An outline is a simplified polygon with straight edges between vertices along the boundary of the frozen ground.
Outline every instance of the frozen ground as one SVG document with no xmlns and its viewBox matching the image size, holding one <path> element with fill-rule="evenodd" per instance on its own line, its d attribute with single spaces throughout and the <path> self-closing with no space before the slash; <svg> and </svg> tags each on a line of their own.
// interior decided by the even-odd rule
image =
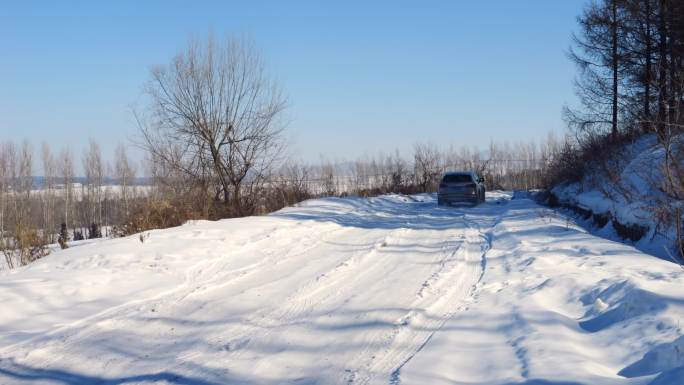
<svg viewBox="0 0 684 385">
<path fill-rule="evenodd" d="M 326 199 L 311 200 L 268 216 L 186 224 L 177 228 L 151 232 L 143 244 L 138 237 L 98 241 L 56 253 L 28 267 L 0 274 L 0 383 L 89 384 L 162 383 L 192 385 L 235 384 L 496 384 L 519 385 L 684 384 L 684 339 L 680 325 L 684 320 L 684 271 L 677 265 L 642 253 L 629 246 L 599 238 L 529 200 L 493 192 L 486 203 L 474 208 L 438 208 L 432 196 Z"/>
</svg>

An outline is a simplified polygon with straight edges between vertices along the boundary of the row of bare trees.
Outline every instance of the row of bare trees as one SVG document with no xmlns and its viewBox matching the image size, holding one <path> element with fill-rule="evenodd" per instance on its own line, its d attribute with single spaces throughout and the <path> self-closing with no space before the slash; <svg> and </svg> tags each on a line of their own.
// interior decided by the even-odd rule
<svg viewBox="0 0 684 385">
<path fill-rule="evenodd" d="M 46 245 L 53 243 L 61 236 L 65 240 L 100 236 L 100 226 L 117 223 L 126 218 L 128 203 L 136 193 L 134 183 L 136 171 L 122 144 L 117 148 L 114 166 L 109 166 L 103 159 L 100 148 L 95 141 L 91 141 L 88 147 L 82 154 L 82 177 L 77 178 L 74 153 L 66 147 L 58 154 L 54 153 L 48 144 L 43 144 L 38 157 L 28 141 L 18 145 L 12 142 L 0 143 L 0 250 L 5 257 L 6 266 L 12 267 L 25 264 L 47 253 Z"/>
<path fill-rule="evenodd" d="M 473 170 L 484 176 L 488 189 L 524 190 L 543 188 L 548 165 L 558 148 L 562 147 L 563 139 L 558 139 L 552 134 L 546 141 L 510 144 L 492 142 L 488 149 L 484 150 L 463 146 L 459 148 L 453 146 L 442 148 L 430 143 L 419 143 L 415 145 L 411 154 L 402 154 L 397 151 L 388 154 L 362 158 L 352 162 L 346 161 L 324 161 L 319 165 L 310 166 L 305 172 L 314 183 L 308 189 L 315 194 L 338 195 L 350 194 L 355 195 L 372 195 L 391 192 L 402 193 L 431 192 L 436 191 L 442 174 L 447 171 L 458 170 Z"/>
<path fill-rule="evenodd" d="M 441 148 L 436 145 L 428 143 L 417 143 L 411 153 L 403 154 L 398 151 L 387 154 L 378 154 L 374 156 L 364 156 L 354 161 L 342 160 L 335 161 L 323 160 L 318 164 L 308 165 L 291 165 L 283 167 L 270 177 L 268 185 L 271 189 L 279 191 L 293 190 L 305 197 L 327 195 L 353 195 L 368 196 L 386 193 L 415 193 L 436 191 L 442 174 L 447 171 L 458 170 L 474 170 L 485 177 L 487 189 L 505 189 L 510 190 L 542 188 L 546 186 L 546 177 L 551 160 L 555 158 L 558 150 L 562 148 L 567 138 L 558 139 L 552 133 L 545 141 L 512 144 L 492 142 L 487 150 L 483 150 L 464 146 L 459 148 L 453 146 Z"/>
</svg>

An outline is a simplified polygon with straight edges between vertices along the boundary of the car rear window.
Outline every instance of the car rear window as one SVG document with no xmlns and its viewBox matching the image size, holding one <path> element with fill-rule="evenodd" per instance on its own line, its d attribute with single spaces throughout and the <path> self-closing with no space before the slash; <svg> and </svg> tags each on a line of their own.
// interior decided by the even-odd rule
<svg viewBox="0 0 684 385">
<path fill-rule="evenodd" d="M 473 181 L 472 178 L 469 174 L 453 174 L 451 175 L 445 175 L 443 178 L 443 182 L 446 183 L 468 183 Z"/>
</svg>

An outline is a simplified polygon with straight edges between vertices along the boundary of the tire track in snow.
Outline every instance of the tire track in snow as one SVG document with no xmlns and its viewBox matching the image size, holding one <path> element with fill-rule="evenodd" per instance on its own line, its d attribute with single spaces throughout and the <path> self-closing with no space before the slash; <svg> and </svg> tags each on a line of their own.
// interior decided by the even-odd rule
<svg viewBox="0 0 684 385">
<path fill-rule="evenodd" d="M 178 299 L 178 301 L 182 300 L 192 295 L 218 290 L 237 283 L 236 281 L 248 278 L 252 274 L 259 272 L 266 266 L 274 266 L 283 263 L 307 253 L 326 242 L 326 238 L 331 234 L 338 234 L 346 230 L 334 224 L 334 228 L 323 233 L 311 234 L 303 239 L 291 240 L 285 247 L 297 243 L 298 247 L 292 248 L 284 247 L 290 250 L 283 255 L 278 254 L 275 250 L 269 250 L 265 252 L 266 256 L 258 261 L 243 268 L 230 270 L 221 274 L 222 269 L 220 265 L 230 261 L 223 259 L 219 259 L 211 270 L 212 271 L 210 279 L 203 281 L 195 280 L 200 285 L 189 292 L 183 297 Z M 302 242 L 307 246 L 301 247 Z M 271 240 L 267 238 L 259 241 Z M 243 250 L 240 254 L 246 254 Z M 216 274 L 217 270 L 220 274 Z"/>
<path fill-rule="evenodd" d="M 391 241 L 398 239 L 396 234 L 409 234 L 412 229 L 400 228 L 391 231 L 379 237 L 374 237 L 370 248 L 360 253 L 354 253 L 331 269 L 318 275 L 299 287 L 283 301 L 282 305 L 265 314 L 260 314 L 246 320 L 247 324 L 252 326 L 244 332 L 232 337 L 230 343 L 242 347 L 234 351 L 234 356 L 239 357 L 253 343 L 257 336 L 259 340 L 267 340 L 275 332 L 281 328 L 304 322 L 304 319 L 316 310 L 332 303 L 338 305 L 328 311 L 333 314 L 339 307 L 344 305 L 349 299 L 357 294 L 352 283 L 343 279 L 351 275 L 355 283 L 361 281 L 367 277 L 375 275 L 375 268 L 385 265 L 386 260 L 377 256 Z"/>
<path fill-rule="evenodd" d="M 374 236 L 371 240 L 369 250 L 353 253 L 330 269 L 306 281 L 285 298 L 278 307 L 258 310 L 234 327 L 222 331 L 221 335 L 215 337 L 209 341 L 210 345 L 229 347 L 222 349 L 227 352 L 230 357 L 238 358 L 252 345 L 256 342 L 268 339 L 278 328 L 290 326 L 299 323 L 295 320 L 311 313 L 318 307 L 348 292 L 343 290 L 328 290 L 332 285 L 320 286 L 326 282 L 331 281 L 335 284 L 343 287 L 349 286 L 347 282 L 332 279 L 344 273 L 349 274 L 352 269 L 360 269 L 361 273 L 354 274 L 358 278 L 367 275 L 372 269 L 362 267 L 362 263 L 371 260 L 376 266 L 382 263 L 381 258 L 373 258 L 387 243 L 395 233 L 407 231 L 409 229 L 397 229 L 380 237 Z M 325 244 L 329 245 L 334 243 L 325 239 L 321 239 L 314 246 L 298 252 L 296 256 L 302 256 Z M 334 232 L 335 237 L 329 237 L 335 239 L 356 229 L 343 226 L 339 231 Z M 196 356 L 200 353 L 189 353 L 178 357 L 178 360 L 189 360 Z M 293 263 L 306 263 L 306 260 L 299 261 L 288 258 Z M 231 336 L 229 340 L 225 341 L 225 335 Z M 323 296 L 316 297 L 319 292 Z"/>
<path fill-rule="evenodd" d="M 300 325 L 305 326 L 311 321 L 310 316 L 318 309 L 324 309 L 326 314 L 318 314 L 313 317 L 323 317 L 327 314 L 334 315 L 339 310 L 343 311 L 348 302 L 371 285 L 381 282 L 377 279 L 385 275 L 387 267 L 402 263 L 396 261 L 398 251 L 392 249 L 417 239 L 424 239 L 424 233 L 418 232 L 415 237 L 410 237 L 415 230 L 409 228 L 392 229 L 380 237 L 374 236 L 368 243 L 374 246 L 362 253 L 354 253 L 328 271 L 318 275 L 300 287 L 284 301 L 283 305 L 273 310 L 267 317 L 267 325 L 254 319 L 245 323 L 253 325 L 246 331 L 232 337 L 228 345 L 240 347 L 230 352 L 230 358 L 239 359 L 254 344 L 259 344 L 269 340 L 273 334 L 286 331 L 288 327 Z M 414 295 L 414 301 L 428 301 L 439 302 L 445 291 L 444 287 L 451 285 L 452 278 L 460 276 L 462 270 L 468 270 L 463 259 L 457 256 L 462 244 L 447 240 L 442 242 L 441 258 L 434 262 L 439 266 L 419 286 Z M 373 346 L 383 342 L 388 345 L 387 341 L 394 337 L 379 333 L 366 342 L 365 354 L 363 360 L 349 367 L 363 366 L 378 353 Z M 411 320 L 422 317 L 415 305 L 396 322 L 398 326 L 407 326 Z M 362 376 L 359 370 L 348 369 L 345 373 L 348 379 Z M 458 242 L 465 239 L 460 232 L 455 238 Z M 396 325 L 391 333 L 394 335 L 398 330 Z M 411 247 L 415 248 L 414 244 L 410 243 Z"/>
<path fill-rule="evenodd" d="M 180 285 L 172 289 L 147 298 L 137 299 L 108 308 L 89 317 L 84 318 L 24 341 L 5 347 L 0 352 L 0 356 L 6 356 L 10 350 L 15 354 L 23 349 L 25 358 L 32 353 L 48 350 L 55 348 L 65 351 L 68 346 L 77 344 L 105 330 L 110 330 L 116 326 L 104 328 L 100 325 L 111 325 L 128 322 L 144 308 L 157 309 L 161 304 L 176 303 L 197 292 L 202 286 L 212 288 L 234 284 L 236 280 L 245 278 L 251 274 L 260 271 L 263 267 L 274 263 L 274 259 L 280 256 L 272 254 L 249 265 L 216 274 L 216 270 L 232 256 L 228 253 L 226 257 L 215 257 L 201 260 L 188 268 Z M 308 241 L 312 244 L 302 249 L 295 249 L 296 253 L 290 252 L 285 254 L 285 258 L 292 257 L 305 253 L 316 247 L 326 239 L 330 234 L 345 230 L 334 224 L 332 229 L 326 231 L 322 234 L 308 232 L 303 240 L 299 238 L 292 240 L 290 244 L 300 243 Z M 259 247 L 264 241 L 271 241 L 270 237 L 253 237 L 238 250 L 238 254 L 246 254 Z M 53 358 L 41 359 L 42 366 L 56 360 Z M 206 281 L 201 278 L 207 276 Z"/>
<path fill-rule="evenodd" d="M 473 288 L 480 274 L 475 266 L 480 266 L 479 254 L 473 256 L 473 246 L 478 244 L 479 237 L 474 237 L 469 234 L 472 230 L 466 229 L 466 239 L 460 247 L 452 251 L 447 258 L 454 261 L 453 266 L 440 276 L 429 296 L 420 297 L 417 295 L 410 308 L 412 308 L 384 339 L 382 351 L 373 353 L 370 360 L 365 364 L 362 370 L 363 374 L 356 383 L 363 384 L 385 382 L 388 377 L 395 384 L 400 383 L 400 369 L 427 344 L 431 338 L 455 312 L 463 309 L 467 298 L 471 296 Z M 458 254 L 463 258 L 455 258 Z"/>
<path fill-rule="evenodd" d="M 448 311 L 441 318 L 440 322 L 414 350 L 408 350 L 404 352 L 405 358 L 396 362 L 400 362 L 394 368 L 389 375 L 389 385 L 399 385 L 401 382 L 401 370 L 407 364 L 418 354 L 419 354 L 437 332 L 441 330 L 446 322 L 457 312 L 467 309 L 468 304 L 474 300 L 478 290 L 486 271 L 487 261 L 486 254 L 491 248 L 491 232 L 501 219 L 499 216 L 492 224 L 487 226 L 487 230 L 483 231 L 480 223 L 468 219 L 465 213 L 463 218 L 467 226 L 466 232 L 471 234 L 465 242 L 469 246 L 478 245 L 480 250 L 474 253 L 479 256 L 480 261 L 479 265 L 480 269 L 480 273 L 475 282 L 473 282 L 466 296 L 462 297 L 460 305 Z M 469 249 L 475 249 L 472 247 L 465 247 L 465 253 L 467 254 Z M 388 351 L 395 351 L 398 349 L 395 348 Z M 370 383 L 370 378 L 369 380 L 363 383 Z M 377 372 L 383 372 L 382 368 Z M 465 260 L 468 261 L 467 255 Z M 475 258 L 470 259 L 475 260 Z"/>
</svg>

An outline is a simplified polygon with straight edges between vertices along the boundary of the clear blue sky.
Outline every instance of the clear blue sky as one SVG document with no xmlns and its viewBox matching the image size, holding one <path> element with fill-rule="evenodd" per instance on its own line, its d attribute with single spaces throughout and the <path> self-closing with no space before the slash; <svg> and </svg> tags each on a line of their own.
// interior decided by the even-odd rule
<svg viewBox="0 0 684 385">
<path fill-rule="evenodd" d="M 68 144 L 79 152 L 91 136 L 99 141 L 107 156 L 117 144 L 137 134 L 130 107 L 141 102 L 143 85 L 149 77 L 149 67 L 166 63 L 194 36 L 234 34 L 250 37 L 264 56 L 270 73 L 279 80 L 290 100 L 288 134 L 292 151 L 305 161 L 317 161 L 321 155 L 334 159 L 350 159 L 363 154 L 397 149 L 408 152 L 415 142 L 485 146 L 491 138 L 513 141 L 541 138 L 550 130 L 563 131 L 562 105 L 574 102 L 572 83 L 575 69 L 565 56 L 583 0 L 492 1 L 118 1 L 4 1 L 0 15 L 0 140 L 30 140 L 36 148 L 45 140 L 57 147 Z"/>
</svg>

